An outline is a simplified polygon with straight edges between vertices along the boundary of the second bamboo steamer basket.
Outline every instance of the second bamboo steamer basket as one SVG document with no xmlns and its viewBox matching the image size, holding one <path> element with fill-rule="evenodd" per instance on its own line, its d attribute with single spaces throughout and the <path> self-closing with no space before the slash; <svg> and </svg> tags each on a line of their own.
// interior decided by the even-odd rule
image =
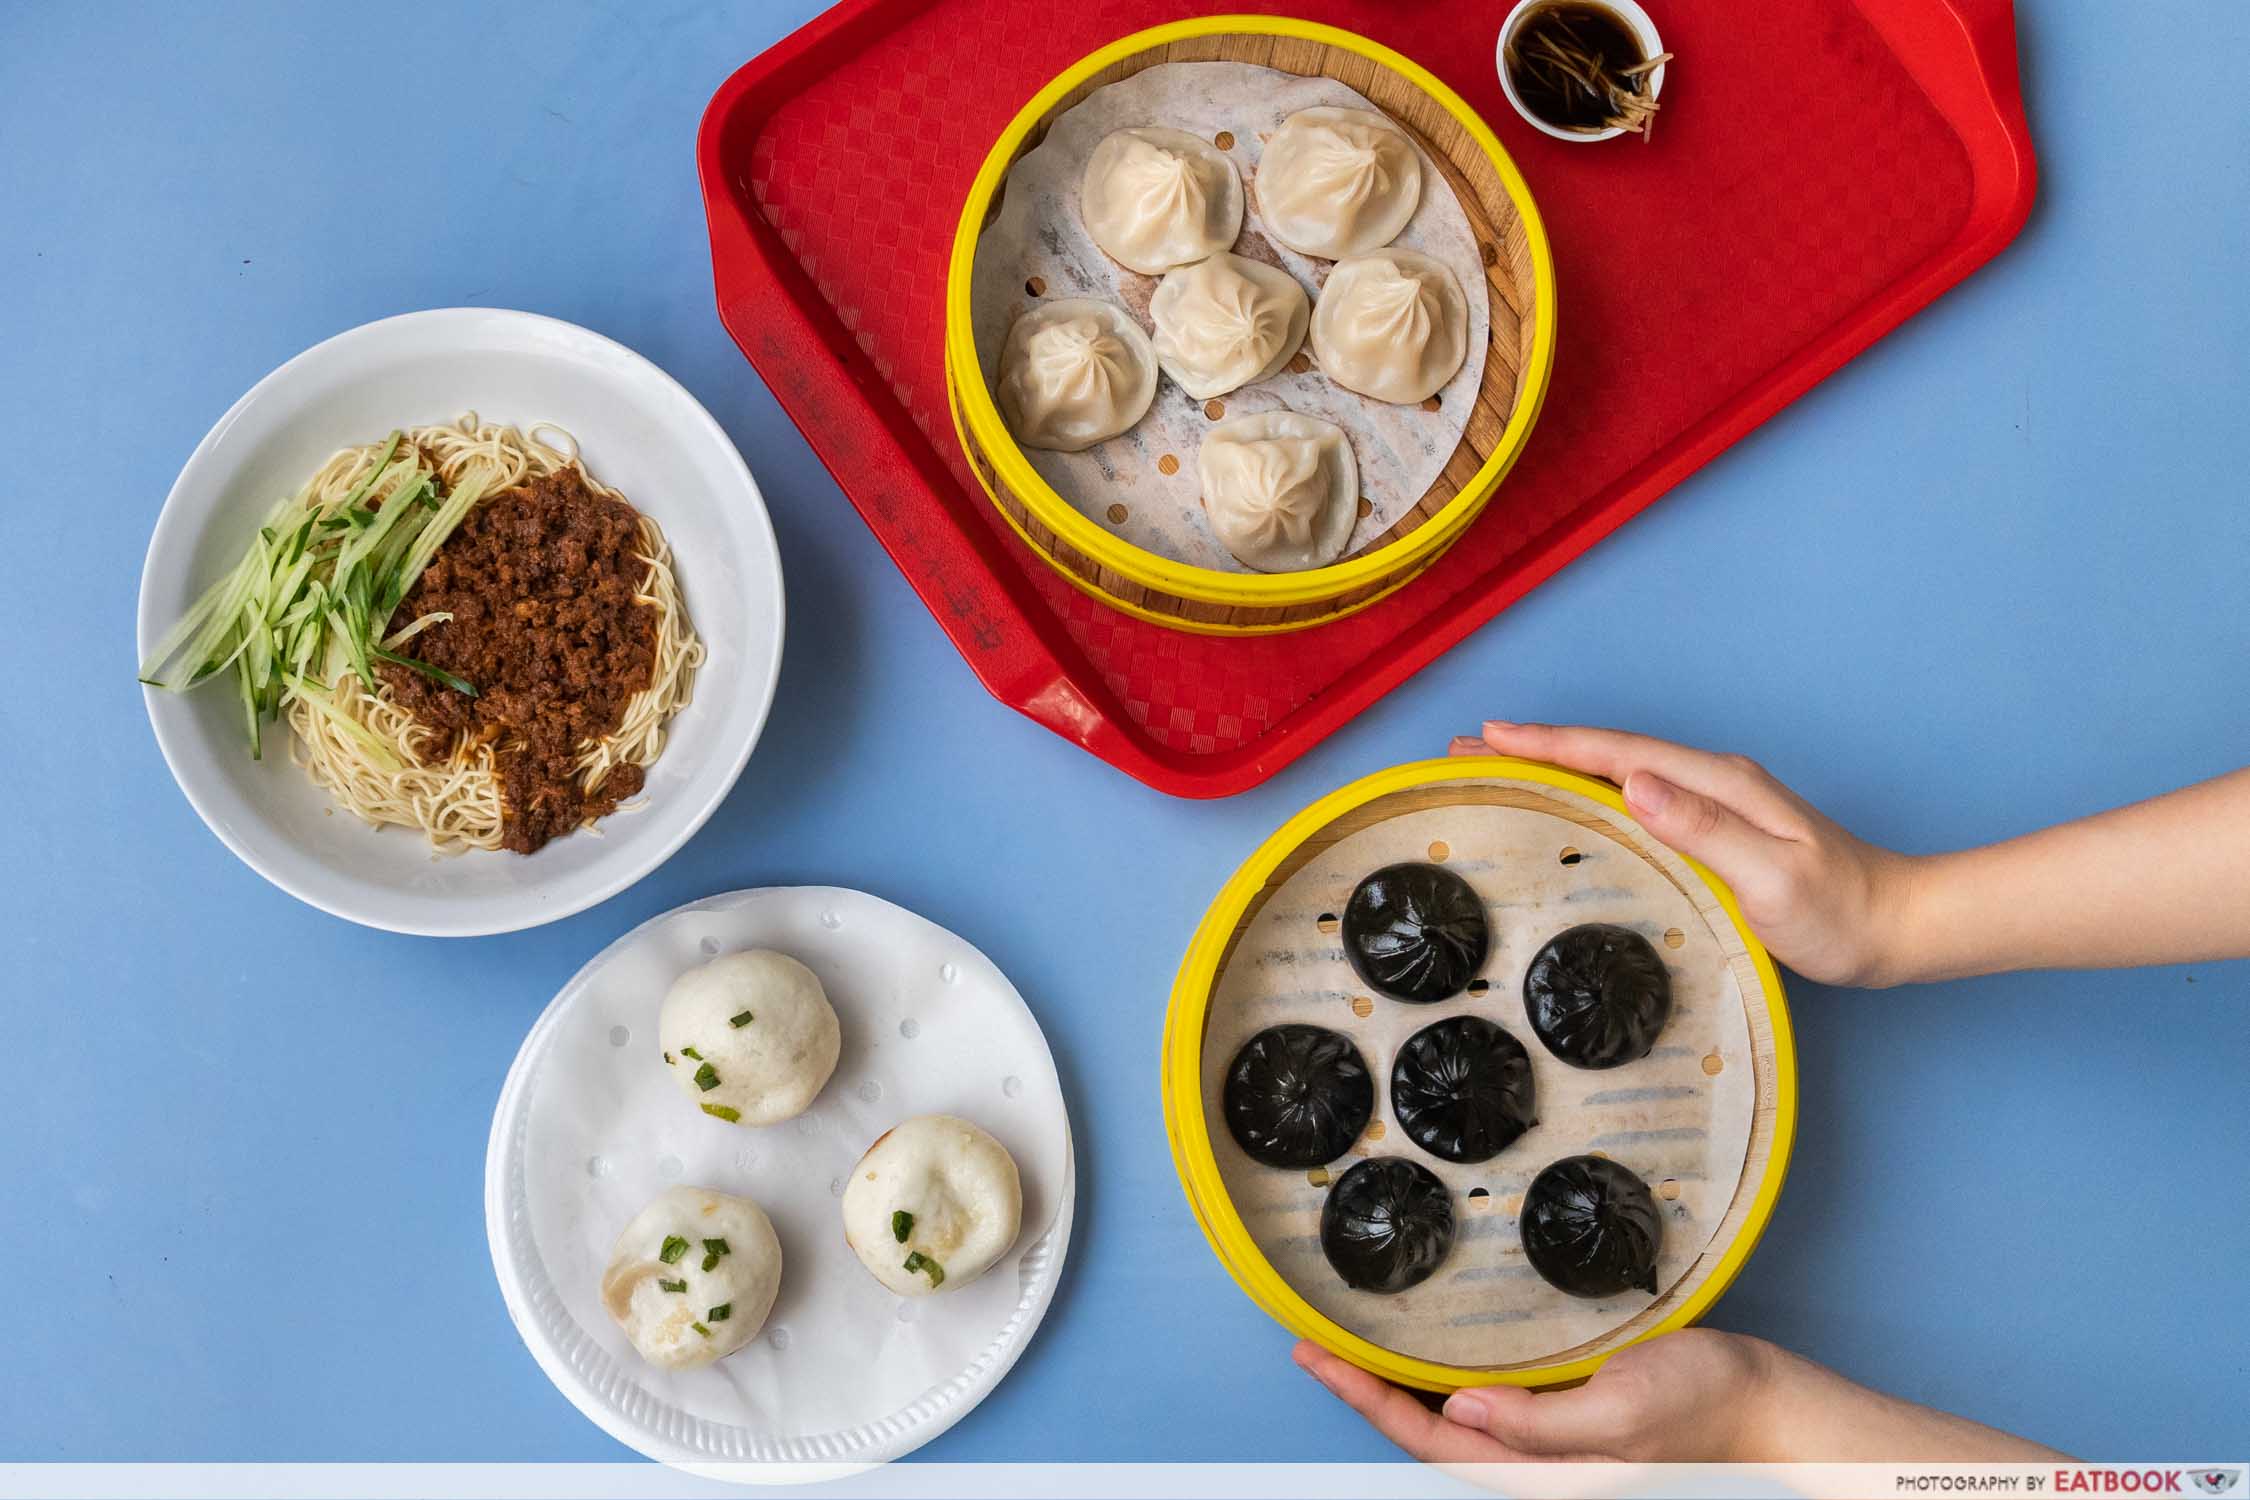
<svg viewBox="0 0 2250 1500">
<path fill-rule="evenodd" d="M 1254 1302 L 1287 1329 L 1392 1382 L 1436 1392 L 1489 1383 L 1548 1388 L 1584 1380 L 1620 1348 L 1700 1321 L 1733 1280 L 1764 1233 L 1787 1173 L 1799 1100 L 1793 1038 L 1781 978 L 1723 881 L 1652 838 L 1631 818 L 1616 787 L 1558 767 L 1514 758 L 1470 756 L 1415 762 L 1378 772 L 1328 794 L 1291 818 L 1239 867 L 1206 912 L 1183 961 L 1170 1000 L 1162 1045 L 1161 1084 L 1169 1144 L 1191 1211 L 1225 1269 Z M 1558 868 L 1573 866 L 1572 855 L 1615 856 L 1648 864 L 1685 896 L 1732 969 L 1745 1012 L 1755 1097 L 1743 1175 L 1709 1243 L 1684 1275 L 1649 1306 L 1591 1341 L 1508 1365 L 1460 1366 L 1407 1355 L 1361 1336 L 1318 1309 L 1269 1261 L 1228 1192 L 1213 1142 L 1226 1126 L 1208 1117 L 1204 1096 L 1204 1043 L 1216 990 L 1239 941 L 1261 909 L 1307 862 L 1343 839 L 1394 817 L 1463 805 L 1497 805 L 1550 815 L 1560 842 Z"/>
<path fill-rule="evenodd" d="M 963 449 L 982 486 L 1015 532 L 1070 583 L 1112 607 L 1156 624 L 1208 634 L 1263 634 L 1307 628 L 1363 609 L 1424 571 L 1480 514 L 1519 455 L 1545 398 L 1555 344 L 1555 277 L 1546 234 L 1527 186 L 1489 128 L 1450 88 L 1405 56 L 1348 31 L 1282 17 L 1216 15 L 1132 34 L 1082 59 L 1042 89 L 1002 131 L 974 180 L 959 223 L 948 272 L 945 349 L 949 404 Z M 1096 89 L 1162 63 L 1229 60 L 1338 80 L 1359 92 L 1416 138 L 1457 196 L 1480 246 L 1491 329 L 1479 396 L 1453 458 L 1419 502 L 1389 530 L 1332 566 L 1292 573 L 1231 572 L 1179 563 L 1128 543 L 1076 509 L 1041 478 L 1004 426 L 975 343 L 970 292 L 978 239 L 998 207 L 1009 167 L 1041 142 L 1053 120 Z"/>
</svg>

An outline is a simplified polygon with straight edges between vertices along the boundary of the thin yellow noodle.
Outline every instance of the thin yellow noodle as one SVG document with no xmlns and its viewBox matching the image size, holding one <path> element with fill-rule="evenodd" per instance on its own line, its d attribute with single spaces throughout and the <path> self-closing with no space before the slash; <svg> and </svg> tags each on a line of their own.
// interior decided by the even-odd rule
<svg viewBox="0 0 2250 1500">
<path fill-rule="evenodd" d="M 386 684 L 361 684 L 340 642 L 331 642 L 327 661 L 310 663 L 311 674 L 329 685 L 334 707 L 391 750 L 401 769 L 382 768 L 355 737 L 300 699 L 288 703 L 293 759 L 349 811 L 371 825 L 419 828 L 441 852 L 500 848 L 504 830 L 501 787 L 491 744 L 446 743 L 394 701 Z M 583 787 L 592 792 L 618 765 L 650 766 L 662 753 L 669 721 L 692 700 L 695 672 L 706 656 L 678 592 L 668 545 L 653 519 L 639 516 L 640 558 L 649 568 L 635 599 L 656 611 L 654 660 L 649 685 L 630 699 L 615 731 L 582 743 L 579 768 Z M 480 423 L 472 411 L 453 424 L 408 429 L 400 453 L 435 467 L 447 490 L 475 474 L 489 495 L 569 467 L 594 491 L 617 500 L 626 498 L 585 472 L 572 435 L 549 424 L 534 424 L 529 435 L 510 427 Z M 346 498 L 384 451 L 383 442 L 341 450 L 324 464 L 298 496 L 301 506 L 334 506 Z M 402 464 L 377 483 L 370 496 L 388 501 L 404 484 L 410 466 Z"/>
</svg>

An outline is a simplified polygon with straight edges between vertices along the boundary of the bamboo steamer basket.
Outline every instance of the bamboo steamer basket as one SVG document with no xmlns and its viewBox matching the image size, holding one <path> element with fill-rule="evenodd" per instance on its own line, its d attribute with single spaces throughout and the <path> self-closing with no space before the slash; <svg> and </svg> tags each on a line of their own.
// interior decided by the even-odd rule
<svg viewBox="0 0 2250 1500">
<path fill-rule="evenodd" d="M 1632 821 L 1616 788 L 1560 768 L 1506 757 L 1453 757 L 1398 766 L 1345 786 L 1304 809 L 1275 832 L 1229 879 L 1195 933 L 1172 992 L 1162 1047 L 1162 1092 L 1170 1147 L 1191 1209 L 1226 1270 L 1258 1306 L 1291 1331 L 1392 1382 L 1440 1393 L 1482 1383 L 1545 1387 L 1581 1381 L 1628 1344 L 1696 1323 L 1714 1304 L 1749 1257 L 1770 1218 L 1786 1174 L 1797 1112 L 1796 1064 L 1786 1001 L 1777 971 L 1723 883 L 1706 869 L 1656 842 Z M 1211 1140 L 1224 1123 L 1207 1118 L 1203 1092 L 1203 1045 L 1212 995 L 1238 941 L 1265 902 L 1316 855 L 1353 833 L 1403 814 L 1474 803 L 1531 809 L 1577 825 L 1564 840 L 1599 839 L 1652 866 L 1684 894 L 1723 952 L 1744 1000 L 1755 1086 L 1752 1124 L 1742 1177 L 1709 1243 L 1687 1271 L 1646 1309 L 1597 1338 L 1514 1365 L 1465 1368 L 1411 1357 L 1359 1336 L 1319 1311 L 1273 1268 L 1228 1196 Z M 1568 870 L 1574 850 L 1562 843 L 1557 870 Z"/>
<path fill-rule="evenodd" d="M 1214 16 L 1161 26 L 1126 37 L 1078 61 L 1039 92 L 1002 131 L 974 180 L 959 222 L 948 272 L 945 355 L 949 403 L 962 448 L 983 487 L 1012 529 L 1067 580 L 1104 603 L 1158 625 L 1209 634 L 1264 634 L 1306 628 L 1364 609 L 1426 569 L 1475 520 L 1519 455 L 1545 398 L 1555 343 L 1555 276 L 1545 230 L 1521 175 L 1484 122 L 1442 82 L 1404 56 L 1345 30 L 1274 16 Z M 1004 426 L 971 327 L 971 273 L 979 236 L 996 212 L 1009 166 L 1041 141 L 1053 120 L 1095 89 L 1159 64 L 1182 61 L 1236 61 L 1338 80 L 1362 94 L 1418 140 L 1455 192 L 1481 248 L 1491 332 L 1483 357 L 1484 379 L 1461 441 L 1436 482 L 1396 524 L 1349 556 L 1321 569 L 1277 574 L 1233 572 L 1184 564 L 1130 544 L 1078 511 L 1041 478 Z"/>
</svg>

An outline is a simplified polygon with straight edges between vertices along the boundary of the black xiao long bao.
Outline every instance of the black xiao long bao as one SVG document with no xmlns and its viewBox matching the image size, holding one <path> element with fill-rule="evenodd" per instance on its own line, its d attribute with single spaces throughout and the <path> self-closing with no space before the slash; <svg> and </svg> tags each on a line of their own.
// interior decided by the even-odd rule
<svg viewBox="0 0 2250 1500">
<path fill-rule="evenodd" d="M 1340 923 L 1344 952 L 1351 969 L 1363 982 L 1392 999 L 1419 1004 L 1434 1003 L 1462 991 L 1483 966 L 1490 948 L 1489 924 L 1481 901 L 1463 878 L 1434 864 L 1406 862 L 1380 868 L 1360 881 L 1349 898 Z"/>
<path fill-rule="evenodd" d="M 1584 924 L 1567 929 L 1547 942 L 1533 958 L 1522 983 L 1528 1021 L 1543 1044 L 1561 1061 L 1585 1069 L 1611 1069 L 1647 1056 L 1671 1014 L 1672 997 L 1669 973 L 1653 945 L 1635 931 L 1611 924 Z"/>
<path fill-rule="evenodd" d="M 1534 1081 L 1529 1057 L 1523 1045 L 1495 1023 L 1473 1014 L 1443 1019 L 1416 1032 L 1401 1048 L 1391 1072 L 1391 1109 L 1402 1131 L 1416 1146 L 1443 1160 L 1465 1164 L 1490 1160 L 1536 1123 Z"/>
<path fill-rule="evenodd" d="M 1246 1042 L 1229 1065 L 1221 1098 L 1228 1128 L 1238 1145 L 1254 1160 L 1269 1166 L 1303 1168 L 1325 1165 L 1343 1154 L 1367 1127 L 1374 1108 L 1373 1082 L 1363 1058 L 1351 1041 L 1335 1031 L 1301 1022 L 1268 1027 Z"/>
<path fill-rule="evenodd" d="M 1598 1299 L 1637 1289 L 1653 1295 L 1657 1290 L 1656 1266 L 1662 1235 L 1661 1217 L 1651 1194 L 1640 1176 L 1602 1156 L 1582 1155 L 1561 1159 L 1544 1169 L 1528 1187 L 1519 1221 L 1520 1240 L 1529 1263 L 1547 1283 L 1574 1297 Z"/>
<path fill-rule="evenodd" d="M 1447 1257 L 1454 1243 L 1457 1219 L 1445 1184 L 1425 1167 L 1401 1157 L 1380 1157 L 1356 1163 L 1335 1182 L 1322 1208 L 1320 1235 L 1323 1254 L 1341 1279 L 1354 1289 L 1387 1294 L 1403 1292 L 1427 1279 Z"/>
</svg>

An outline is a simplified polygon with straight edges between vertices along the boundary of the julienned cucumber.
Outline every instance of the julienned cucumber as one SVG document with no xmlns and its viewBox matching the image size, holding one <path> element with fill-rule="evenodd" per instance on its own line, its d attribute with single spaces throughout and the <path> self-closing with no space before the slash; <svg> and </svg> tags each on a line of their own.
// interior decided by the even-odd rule
<svg viewBox="0 0 2250 1500">
<path fill-rule="evenodd" d="M 252 757 L 262 754 L 262 724 L 273 721 L 293 702 L 302 701 L 388 762 L 392 754 L 334 702 L 333 687 L 347 670 L 371 686 L 376 659 L 398 664 L 472 697 L 475 685 L 397 649 L 409 638 L 449 615 L 428 614 L 390 635 L 389 620 L 435 554 L 483 495 L 490 477 L 480 472 L 466 476 L 448 492 L 396 429 L 342 499 L 322 501 L 308 489 L 277 506 L 252 538 L 241 560 L 203 593 L 140 664 L 142 682 L 178 693 L 225 673 L 235 680 Z"/>
</svg>

